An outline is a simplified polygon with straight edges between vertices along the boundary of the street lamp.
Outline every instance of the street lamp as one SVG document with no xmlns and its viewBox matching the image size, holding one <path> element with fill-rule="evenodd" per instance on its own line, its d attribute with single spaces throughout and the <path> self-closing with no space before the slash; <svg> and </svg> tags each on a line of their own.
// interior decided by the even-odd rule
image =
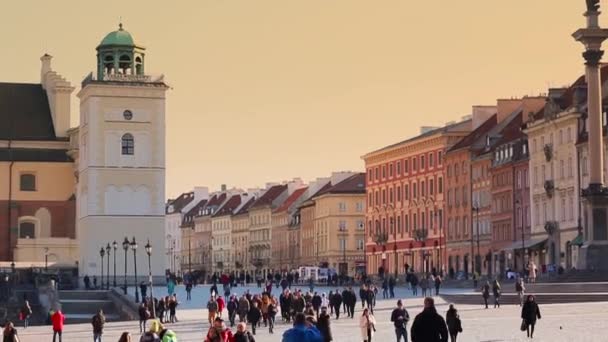
<svg viewBox="0 0 608 342">
<path fill-rule="evenodd" d="M 106 248 L 106 252 L 107 260 L 106 258 L 107 263 L 106 274 L 106 287 L 109 291 L 110 285 L 110 270 L 109 272 L 110 266 L 110 260 L 111 248 L 109 243 L 108 242 Z"/>
<path fill-rule="evenodd" d="M 386 257 L 385 250 L 385 246 L 388 240 L 388 234 L 384 231 L 379 231 L 375 236 L 374 241 L 378 246 L 382 247 L 382 269 L 384 274 L 385 266 L 385 261 Z"/>
<path fill-rule="evenodd" d="M 44 248 L 45 256 L 45 271 L 49 270 L 48 269 L 48 256 L 49 248 L 47 247 Z"/>
<path fill-rule="evenodd" d="M 103 287 L 104 271 L 103 273 L 104 261 L 105 251 L 103 247 L 101 247 L 99 254 L 100 254 L 101 260 L 101 288 L 103 289 L 104 285 Z"/>
<path fill-rule="evenodd" d="M 122 245 L 124 252 L 124 286 L 123 291 L 124 295 L 127 295 L 127 253 L 130 246 L 130 244 L 127 237 L 125 237 L 122 243 Z"/>
<path fill-rule="evenodd" d="M 422 243 L 422 246 L 424 249 L 425 245 L 424 241 L 425 242 L 428 236 L 428 230 L 424 228 L 422 228 L 414 230 L 414 240 Z M 423 251 L 422 256 L 423 256 L 423 260 L 422 266 L 423 272 L 429 273 L 428 272 L 428 267 L 426 267 L 426 252 Z"/>
<path fill-rule="evenodd" d="M 150 244 L 149 238 L 145 246 L 145 250 L 148 256 L 149 274 L 149 282 L 150 292 L 151 298 L 154 298 L 153 289 L 153 283 L 151 267 L 151 259 L 152 247 Z M 155 305 L 152 305 L 153 309 L 152 310 L 152 317 L 156 317 L 155 312 Z M 153 299 L 152 302 L 154 301 Z"/>
<path fill-rule="evenodd" d="M 113 256 L 113 287 L 115 287 L 117 286 L 116 279 L 116 253 L 118 246 L 117 242 L 115 240 L 112 244 L 113 250 L 114 251 Z"/>
<path fill-rule="evenodd" d="M 478 205 L 476 205 L 472 207 L 472 209 L 476 214 L 476 232 L 477 253 L 475 257 L 475 270 L 480 276 L 481 274 L 481 264 L 480 245 L 480 241 L 479 220 L 479 213 L 480 209 Z"/>
<path fill-rule="evenodd" d="M 135 298 L 137 303 L 139 303 L 139 295 L 137 275 L 137 266 L 136 251 L 138 246 L 136 242 L 135 237 L 133 237 L 130 246 L 133 252 L 134 260 L 134 274 L 135 294 Z M 145 298 L 142 298 L 142 302 L 143 300 Z"/>
<path fill-rule="evenodd" d="M 521 208 L 520 209 L 522 213 L 521 237 L 522 247 L 521 253 L 522 271 L 522 276 L 525 275 L 525 259 L 526 255 L 525 254 L 525 225 L 524 218 L 523 220 L 525 214 L 524 211 L 522 207 L 522 202 L 518 199 L 517 198 L 516 203 L 516 205 Z"/>
</svg>

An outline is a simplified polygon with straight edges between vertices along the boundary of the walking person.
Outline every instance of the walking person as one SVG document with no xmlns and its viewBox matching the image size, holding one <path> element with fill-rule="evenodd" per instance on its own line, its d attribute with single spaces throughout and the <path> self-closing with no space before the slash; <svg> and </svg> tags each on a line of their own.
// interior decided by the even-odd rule
<svg viewBox="0 0 608 342">
<path fill-rule="evenodd" d="M 520 306 L 523 306 L 524 302 L 524 298 L 525 288 L 523 280 L 524 279 L 520 277 L 515 284 L 515 289 L 517 293 L 519 298 Z"/>
<path fill-rule="evenodd" d="M 435 291 L 435 295 L 437 296 L 439 295 L 439 291 L 442 283 L 442 279 L 440 275 L 436 275 L 434 281 Z"/>
<path fill-rule="evenodd" d="M 238 305 L 238 309 L 239 321 L 242 322 L 247 322 L 247 315 L 249 311 L 250 307 L 250 303 L 245 294 L 239 299 Z"/>
<path fill-rule="evenodd" d="M 175 294 L 170 298 L 169 303 L 169 322 L 174 323 L 178 322 L 177 321 L 176 314 L 176 308 L 178 305 L 179 304 L 177 300 L 176 294 Z"/>
<path fill-rule="evenodd" d="M 128 332 L 123 332 L 120 337 L 118 341 L 119 342 L 132 342 L 132 337 L 130 333 Z"/>
<path fill-rule="evenodd" d="M 365 285 L 362 285 L 360 288 L 359 293 L 360 301 L 361 299 L 362 309 L 366 308 L 365 307 L 365 303 L 367 302 L 367 290 Z"/>
<path fill-rule="evenodd" d="M 421 287 L 422 296 L 425 297 L 427 296 L 427 290 L 429 287 L 429 280 L 427 276 L 425 274 L 420 281 L 420 289 Z"/>
<path fill-rule="evenodd" d="M 218 304 L 215 298 L 215 296 L 212 296 L 208 302 L 207 304 L 208 314 L 208 321 L 211 326 L 214 322 L 217 317 L 218 311 Z"/>
<path fill-rule="evenodd" d="M 365 308 L 360 319 L 359 326 L 361 331 L 363 342 L 371 342 L 374 334 L 376 330 L 375 325 L 376 325 L 376 321 L 374 317 L 370 312 L 368 308 Z"/>
<path fill-rule="evenodd" d="M 319 330 L 313 325 L 307 322 L 306 317 L 303 313 L 297 313 L 294 317 L 294 324 L 293 328 L 286 330 L 283 335 L 282 342 L 323 342 L 323 339 Z"/>
<path fill-rule="evenodd" d="M 404 342 L 408 342 L 407 329 L 407 323 L 410 318 L 409 314 L 403 305 L 402 300 L 397 300 L 397 308 L 394 309 L 391 314 L 391 322 L 393 322 L 395 329 L 396 338 L 397 342 L 400 342 L 402 336 Z"/>
<path fill-rule="evenodd" d="M 424 300 L 424 308 L 422 312 L 416 316 L 411 328 L 411 338 L 412 342 L 448 342 L 448 332 L 446 323 L 442 316 L 437 313 L 434 303 L 434 299 L 431 297 L 426 297 Z"/>
<path fill-rule="evenodd" d="M 190 281 L 188 281 L 185 286 L 187 297 L 186 295 L 186 300 L 189 301 L 191 300 L 192 282 Z"/>
<path fill-rule="evenodd" d="M 150 313 L 147 308 L 145 304 L 146 303 L 141 303 L 138 310 L 139 318 L 139 326 L 140 334 L 141 334 L 146 331 L 146 323 L 147 321 L 150 317 Z"/>
<path fill-rule="evenodd" d="M 255 342 L 255 339 L 253 335 L 246 328 L 246 323 L 242 322 L 237 325 L 237 331 L 234 335 L 234 341 L 237 342 Z"/>
<path fill-rule="evenodd" d="M 94 342 L 100 342 L 103 340 L 101 339 L 103 332 L 103 330 L 106 320 L 104 315 L 102 309 L 99 309 L 97 314 L 94 315 L 91 322 L 93 329 Z"/>
<path fill-rule="evenodd" d="M 261 319 L 262 315 L 261 310 L 260 310 L 256 301 L 253 301 L 253 305 L 250 309 L 247 315 L 247 320 L 251 325 L 253 335 L 256 335 L 256 328 L 258 325 Z"/>
<path fill-rule="evenodd" d="M 348 289 L 348 293 L 350 294 L 349 298 L 349 302 L 347 303 L 348 309 L 349 307 L 350 318 L 353 319 L 354 319 L 354 313 L 356 305 L 357 298 L 356 294 L 352 288 L 353 287 L 349 287 Z"/>
<path fill-rule="evenodd" d="M 333 303 L 334 311 L 336 315 L 336 319 L 338 320 L 340 315 L 340 309 L 342 305 L 343 300 L 342 296 L 339 291 L 338 292 L 337 290 L 332 299 L 333 299 Z"/>
<path fill-rule="evenodd" d="M 541 319 L 540 309 L 533 295 L 528 295 L 527 299 L 522 308 L 521 316 L 522 320 L 522 327 L 527 333 L 527 338 L 533 338 L 535 326 L 537 319 Z"/>
<path fill-rule="evenodd" d="M 23 320 L 24 329 L 26 329 L 29 325 L 29 320 L 32 314 L 32 310 L 28 300 L 26 300 L 23 306 L 20 311 L 20 315 L 22 320 Z"/>
<path fill-rule="evenodd" d="M 236 300 L 236 296 L 232 295 L 229 300 L 227 306 L 228 315 L 231 328 L 232 326 L 233 328 L 235 324 L 236 314 L 236 313 L 238 309 L 238 303 Z"/>
<path fill-rule="evenodd" d="M 17 331 L 14 326 L 14 325 L 11 321 L 7 321 L 4 328 L 3 333 L 3 342 L 18 342 L 20 341 L 18 337 Z"/>
<path fill-rule="evenodd" d="M 501 295 L 501 287 L 497 279 L 495 279 L 492 286 L 492 289 L 494 297 L 494 308 L 500 308 L 500 304 L 499 300 Z"/>
<path fill-rule="evenodd" d="M 274 328 L 276 315 L 278 311 L 277 306 L 277 304 L 275 300 L 270 300 L 270 301 L 267 308 L 267 316 L 269 331 L 270 335 L 274 333 Z"/>
<path fill-rule="evenodd" d="M 375 303 L 376 292 L 372 286 L 368 286 L 367 291 L 366 299 L 367 303 L 367 308 L 369 308 L 371 314 L 373 314 L 373 311 Z"/>
<path fill-rule="evenodd" d="M 484 300 L 485 308 L 486 309 L 488 309 L 488 301 L 490 294 L 490 284 L 487 280 L 486 283 L 482 288 L 482 296 Z"/>
<path fill-rule="evenodd" d="M 62 342 L 62 333 L 64 325 L 65 319 L 65 315 L 58 309 L 51 317 L 52 326 L 53 330 L 53 342 L 56 342 L 56 338 L 58 335 L 58 342 Z"/>
<path fill-rule="evenodd" d="M 333 340 L 332 334 L 331 331 L 330 316 L 327 312 L 327 307 L 323 306 L 321 309 L 321 313 L 318 318 L 317 321 L 317 327 L 319 330 L 323 338 L 323 342 L 329 342 Z"/>
<path fill-rule="evenodd" d="M 446 314 L 446 321 L 451 342 L 457 342 L 457 334 L 462 332 L 462 326 L 460 318 L 458 313 L 453 304 L 450 304 L 449 308 Z"/>
<path fill-rule="evenodd" d="M 411 275 L 411 281 L 410 281 L 412 289 L 412 294 L 414 297 L 417 296 L 418 291 L 417 289 L 419 284 L 419 280 L 417 276 L 413 273 Z"/>
<path fill-rule="evenodd" d="M 388 289 L 389 287 L 388 283 L 388 279 L 385 277 L 382 284 L 383 294 L 383 299 L 385 299 L 389 298 L 389 293 Z"/>
</svg>

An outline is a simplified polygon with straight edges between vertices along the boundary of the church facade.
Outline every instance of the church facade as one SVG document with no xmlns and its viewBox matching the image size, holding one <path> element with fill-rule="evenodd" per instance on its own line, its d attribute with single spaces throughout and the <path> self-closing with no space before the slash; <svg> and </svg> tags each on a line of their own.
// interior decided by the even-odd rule
<svg viewBox="0 0 608 342">
<path fill-rule="evenodd" d="M 97 47 L 97 70 L 85 78 L 77 95 L 80 101 L 79 127 L 69 129 L 70 117 L 70 97 L 74 88 L 51 69 L 51 56 L 42 56 L 41 85 L 28 85 L 38 97 L 38 107 L 30 109 L 32 117 L 43 117 L 47 120 L 41 123 L 48 131 L 41 142 L 26 139 L 34 134 L 26 131 L 20 136 L 12 137 L 18 130 L 4 129 L 0 134 L 0 163 L 0 174 L 4 180 L 12 182 L 10 190 L 0 190 L 0 203 L 3 207 L 1 230 L 12 244 L 0 257 L 2 261 L 28 262 L 45 260 L 50 252 L 56 254 L 52 262 L 69 265 L 77 265 L 81 276 L 101 273 L 100 249 L 110 247 L 110 258 L 118 258 L 116 273 L 123 276 L 125 253 L 129 254 L 126 274 L 133 275 L 133 247 L 136 247 L 138 275 L 148 272 L 148 260 L 144 245 L 152 245 L 151 262 L 153 275 L 161 276 L 166 269 L 164 253 L 165 207 L 165 94 L 168 88 L 162 76 L 145 75 L 145 48 L 135 43 L 133 37 L 120 25 L 119 29 L 108 34 Z M 32 127 L 32 120 L 0 102 L 0 118 L 3 127 L 19 118 L 23 127 Z M 25 192 L 18 189 L 31 173 L 36 179 L 35 191 Z M 0 83 L 0 96 L 11 98 L 11 93 L 22 91 L 18 87 Z M 24 147 L 39 148 L 34 152 L 15 151 Z M 129 242 L 127 251 L 122 250 L 126 238 Z M 46 205 L 48 201 L 59 202 Z M 33 229 L 31 236 L 25 237 Z"/>
</svg>

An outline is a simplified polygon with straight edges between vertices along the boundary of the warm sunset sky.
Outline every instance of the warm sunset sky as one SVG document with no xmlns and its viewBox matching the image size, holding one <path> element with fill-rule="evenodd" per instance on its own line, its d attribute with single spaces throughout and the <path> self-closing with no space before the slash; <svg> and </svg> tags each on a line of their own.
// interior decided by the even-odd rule
<svg viewBox="0 0 608 342">
<path fill-rule="evenodd" d="M 363 170 L 361 154 L 417 134 L 420 125 L 439 125 L 470 113 L 471 104 L 493 104 L 496 98 L 539 94 L 549 87 L 569 84 L 583 71 L 582 46 L 569 35 L 584 24 L 585 0 L 419 0 L 309 0 L 83 1 L 69 0 L 45 1 L 3 1 L 0 13 L 0 38 L 2 42 L 0 81 L 39 82 L 39 58 L 45 51 L 54 56 L 53 67 L 78 87 L 83 77 L 95 68 L 95 49 L 104 35 L 117 28 L 119 17 L 137 41 L 148 48 L 146 71 L 165 74 L 173 89 L 168 96 L 167 127 L 167 196 L 173 196 L 196 185 L 249 187 L 299 176 L 306 180 L 329 174 L 333 170 Z M 73 115 L 79 107 L 74 96 Z"/>
</svg>

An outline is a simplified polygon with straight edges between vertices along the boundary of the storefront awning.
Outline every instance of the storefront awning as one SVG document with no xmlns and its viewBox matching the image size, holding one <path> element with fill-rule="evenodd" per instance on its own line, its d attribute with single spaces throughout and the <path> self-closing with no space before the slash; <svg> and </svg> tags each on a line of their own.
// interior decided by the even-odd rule
<svg viewBox="0 0 608 342">
<path fill-rule="evenodd" d="M 525 249 L 532 249 L 538 246 L 542 245 L 546 242 L 548 238 L 546 237 L 535 237 L 537 238 L 533 238 L 526 240 L 523 241 L 523 245 Z M 521 250 L 522 248 L 522 241 L 518 241 L 513 243 L 509 246 L 503 249 L 506 250 Z"/>
<path fill-rule="evenodd" d="M 582 246 L 584 242 L 583 234 L 581 234 L 579 233 L 576 238 L 571 241 L 571 244 L 577 246 Z"/>
</svg>

